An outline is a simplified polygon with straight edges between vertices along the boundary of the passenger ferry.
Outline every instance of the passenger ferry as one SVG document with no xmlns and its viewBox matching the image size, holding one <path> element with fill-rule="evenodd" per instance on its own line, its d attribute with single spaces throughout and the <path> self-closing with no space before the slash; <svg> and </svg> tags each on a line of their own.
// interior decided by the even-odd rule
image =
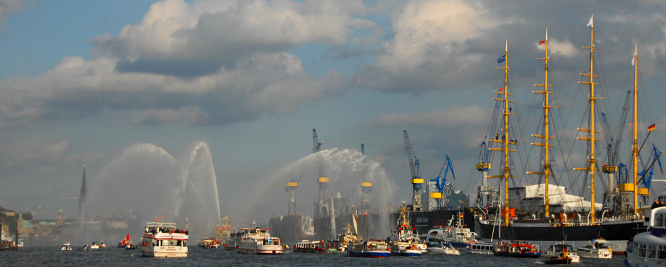
<svg viewBox="0 0 666 267">
<path fill-rule="evenodd" d="M 489 255 L 493 255 L 494 243 L 473 243 L 475 244 L 471 244 L 469 248 L 469 252 L 472 254 Z"/>
<path fill-rule="evenodd" d="M 523 257 L 537 258 L 541 256 L 541 252 L 539 250 L 538 245 L 534 245 L 529 242 L 512 240 L 513 241 L 503 241 L 495 245 L 494 244 L 493 252 L 495 256 Z"/>
<path fill-rule="evenodd" d="M 273 255 L 284 254 L 284 250 L 278 237 L 272 237 L 270 234 L 270 229 L 256 227 L 258 228 L 242 228 L 241 230 L 243 234 L 238 243 L 237 248 L 239 253 L 246 253 L 268 255 Z"/>
<path fill-rule="evenodd" d="M 351 257 L 370 257 L 374 258 L 383 257 L 389 257 L 391 253 L 390 252 L 387 242 L 370 240 L 368 241 L 350 244 L 352 245 L 347 248 L 347 255 Z"/>
<path fill-rule="evenodd" d="M 635 235 L 632 243 L 631 240 L 627 246 L 626 253 L 627 257 L 624 262 L 626 266 L 644 266 L 648 267 L 655 266 L 662 266 L 666 261 L 666 207 L 657 207 L 650 211 L 650 221 L 645 223 L 648 227 L 648 231 Z"/>
<path fill-rule="evenodd" d="M 141 239 L 140 250 L 143 256 L 150 257 L 187 257 L 188 253 L 187 243 L 189 236 L 189 231 L 178 229 L 175 223 L 171 223 L 149 222 L 145 229 L 144 237 Z"/>
</svg>

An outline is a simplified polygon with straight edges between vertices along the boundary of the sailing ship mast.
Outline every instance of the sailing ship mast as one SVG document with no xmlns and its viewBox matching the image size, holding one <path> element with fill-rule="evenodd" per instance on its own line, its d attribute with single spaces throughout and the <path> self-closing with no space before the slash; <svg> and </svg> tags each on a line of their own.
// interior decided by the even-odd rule
<svg viewBox="0 0 666 267">
<path fill-rule="evenodd" d="M 590 211 L 590 222 L 595 223 L 595 190 L 594 177 L 596 170 L 595 147 L 595 142 L 598 141 L 595 137 L 595 117 L 595 101 L 594 86 L 597 85 L 594 81 L 595 76 L 593 75 L 594 59 L 593 28 L 593 15 L 588 25 L 591 26 L 590 47 L 584 47 L 590 49 L 590 66 L 589 73 L 581 73 L 581 75 L 589 77 L 589 82 L 578 82 L 584 84 L 588 84 L 590 89 L 589 98 L 590 111 L 589 120 L 589 129 L 578 128 L 578 130 L 590 133 L 587 137 L 576 137 L 580 140 L 587 140 L 590 147 L 590 153 L 587 167 L 581 168 L 574 168 L 574 170 L 580 170 L 589 172 L 590 178 L 590 200 L 591 204 Z"/>
<path fill-rule="evenodd" d="M 634 113 L 633 132 L 634 142 L 632 151 L 633 163 L 633 175 L 634 201 L 633 214 L 637 214 L 638 200 L 637 196 L 638 196 L 637 172 L 638 168 L 637 159 L 639 151 L 637 144 L 638 129 L 637 126 L 638 121 L 637 116 L 637 68 L 638 64 L 637 51 L 637 46 L 636 44 L 634 59 L 634 105 Z"/>
<path fill-rule="evenodd" d="M 513 94 L 509 94 L 507 86 L 508 82 L 508 41 L 506 42 L 504 60 L 506 66 L 497 68 L 504 70 L 504 85 L 503 90 L 497 91 L 495 93 L 503 95 L 503 99 L 497 98 L 493 98 L 493 99 L 504 103 L 504 133 L 501 141 L 497 138 L 490 141 L 503 143 L 503 148 L 490 148 L 490 150 L 498 150 L 504 152 L 504 159 L 503 174 L 498 176 L 488 176 L 488 178 L 504 178 L 505 198 L 504 208 L 505 220 L 505 226 L 509 226 L 509 206 L 508 183 L 508 177 L 516 177 L 510 175 L 509 160 L 509 152 L 514 152 L 517 150 L 509 149 L 509 144 L 515 144 L 515 142 L 510 141 L 509 130 L 509 117 L 510 113 L 508 104 L 514 102 L 507 99 Z"/>
<path fill-rule="evenodd" d="M 548 88 L 553 86 L 548 84 L 548 32 L 546 28 L 546 37 L 543 42 L 545 45 L 545 58 L 538 58 L 545 61 L 545 67 L 544 84 L 535 84 L 535 86 L 544 86 L 544 91 L 533 91 L 533 93 L 544 94 L 544 100 L 543 104 L 544 114 L 544 124 L 543 135 L 532 134 L 533 137 L 542 138 L 544 143 L 532 143 L 532 145 L 543 146 L 544 148 L 544 152 L 543 172 L 526 172 L 529 174 L 536 174 L 543 175 L 545 179 L 544 202 L 545 200 L 545 214 L 546 218 L 550 217 L 549 208 L 549 196 L 548 192 L 550 169 L 549 148 L 554 146 L 549 144 L 550 139 L 554 139 L 554 137 L 550 137 L 549 128 L 549 109 L 551 108 L 549 105 L 549 94 L 553 93 L 548 91 Z"/>
</svg>

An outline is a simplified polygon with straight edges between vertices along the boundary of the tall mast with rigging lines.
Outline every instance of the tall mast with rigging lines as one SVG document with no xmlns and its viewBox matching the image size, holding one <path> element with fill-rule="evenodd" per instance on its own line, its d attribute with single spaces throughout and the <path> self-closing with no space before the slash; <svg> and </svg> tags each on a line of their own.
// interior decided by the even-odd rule
<svg viewBox="0 0 666 267">
<path fill-rule="evenodd" d="M 516 177 L 510 175 L 509 159 L 509 152 L 515 152 L 516 150 L 508 148 L 510 144 L 516 145 L 514 141 L 510 141 L 509 130 L 509 103 L 513 103 L 513 101 L 508 100 L 508 96 L 513 96 L 508 91 L 507 84 L 508 86 L 508 41 L 506 42 L 504 60 L 506 66 L 497 68 L 504 70 L 504 89 L 494 93 L 503 94 L 503 98 L 493 98 L 493 99 L 504 103 L 504 124 L 502 140 L 496 139 L 490 141 L 503 143 L 503 148 L 490 148 L 490 150 L 498 150 L 504 152 L 504 164 L 502 172 L 502 175 L 494 176 L 486 176 L 489 178 L 504 178 L 505 199 L 504 206 L 505 226 L 508 226 L 510 218 L 509 213 L 508 179 L 511 177 Z"/>
<path fill-rule="evenodd" d="M 579 128 L 577 129 L 589 133 L 588 137 L 576 137 L 580 140 L 587 140 L 590 147 L 590 153 L 587 167 L 581 168 L 574 168 L 574 170 L 578 170 L 587 171 L 590 176 L 590 200 L 591 204 L 590 211 L 590 222 L 595 223 L 595 190 L 594 177 L 596 170 L 595 147 L 595 142 L 599 140 L 595 139 L 595 133 L 599 132 L 595 130 L 595 101 L 594 86 L 597 85 L 594 81 L 595 76 L 593 75 L 594 61 L 593 28 L 593 15 L 588 24 L 591 28 L 590 43 L 590 47 L 584 47 L 590 49 L 590 66 L 589 73 L 581 73 L 581 75 L 589 77 L 589 82 L 578 82 L 584 84 L 588 84 L 590 89 L 589 96 L 590 113 L 589 118 L 589 129 Z"/>
<path fill-rule="evenodd" d="M 549 105 L 549 94 L 553 93 L 548 91 L 548 88 L 553 86 L 548 84 L 548 32 L 546 29 L 546 38 L 539 44 L 545 44 L 545 57 L 539 59 L 544 60 L 545 64 L 544 84 L 535 84 L 535 86 L 544 86 L 544 91 L 532 91 L 535 93 L 544 94 L 544 100 L 543 104 L 544 114 L 544 124 L 543 135 L 539 135 L 533 134 L 532 136 L 544 139 L 543 143 L 532 143 L 532 145 L 543 146 L 544 148 L 543 157 L 544 155 L 543 171 L 539 172 L 528 172 L 528 174 L 538 174 L 544 176 L 545 184 L 544 196 L 545 208 L 545 215 L 547 219 L 550 215 L 549 210 L 549 196 L 548 191 L 550 171 L 550 166 L 549 149 L 554 146 L 550 144 L 550 139 L 554 139 L 554 137 L 550 137 L 549 128 L 549 109 L 551 108 Z"/>
<path fill-rule="evenodd" d="M 634 110 L 633 133 L 633 147 L 632 151 L 633 163 L 633 181 L 634 197 L 633 214 L 637 214 L 638 198 L 637 199 L 638 193 L 637 185 L 638 162 L 637 164 L 638 158 L 639 150 L 637 142 L 638 131 L 637 125 L 638 121 L 637 108 L 637 68 L 638 64 L 637 49 L 637 45 L 636 45 L 634 57 L 633 61 L 634 65 Z"/>
</svg>

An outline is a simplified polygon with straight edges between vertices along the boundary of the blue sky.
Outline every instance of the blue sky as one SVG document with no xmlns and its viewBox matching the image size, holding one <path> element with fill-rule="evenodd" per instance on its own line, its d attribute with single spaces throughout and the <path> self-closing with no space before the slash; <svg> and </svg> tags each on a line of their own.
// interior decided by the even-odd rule
<svg viewBox="0 0 666 267">
<path fill-rule="evenodd" d="M 538 128 L 540 100 L 531 93 L 543 79 L 543 46 L 537 45 L 549 28 L 550 78 L 560 110 L 555 112 L 562 136 L 562 154 L 572 155 L 567 162 L 558 162 L 564 184 L 571 189 L 584 187 L 584 179 L 563 171 L 585 158 L 584 145 L 571 142 L 585 116 L 587 88 L 577 84 L 589 67 L 589 27 L 584 26 L 595 13 L 596 73 L 599 77 L 600 109 L 608 114 L 611 125 L 617 125 L 624 92 L 632 87 L 633 73 L 630 63 L 634 45 L 639 44 L 640 90 L 644 90 L 641 126 L 658 123 L 649 141 L 663 145 L 665 124 L 662 100 L 666 50 L 666 5 L 659 1 L 583 1 L 511 1 L 501 5 L 494 1 L 413 1 L 409 0 L 345 1 L 64 1 L 2 0 L 0 42 L 0 134 L 0 205 L 24 212 L 26 206 L 48 205 L 53 211 L 62 208 L 67 216 L 75 216 L 82 169 L 85 163 L 91 185 L 110 174 L 102 172 L 135 144 L 152 144 L 173 155 L 181 165 L 199 141 L 208 143 L 219 187 L 222 213 L 265 221 L 266 216 L 286 213 L 287 195 L 280 185 L 289 177 L 275 175 L 311 153 L 312 127 L 316 127 L 324 149 L 358 150 L 364 141 L 368 160 L 378 162 L 396 188 L 389 201 L 395 205 L 412 197 L 402 129 L 407 128 L 425 178 L 435 178 L 448 153 L 454 163 L 457 187 L 474 197 L 481 178 L 474 168 L 484 136 L 493 104 L 493 91 L 504 85 L 495 60 L 504 53 L 505 40 L 509 40 L 510 88 L 514 94 L 517 136 L 521 142 L 518 173 L 538 164 L 539 153 L 528 145 Z M 226 205 L 258 193 L 276 204 L 258 208 L 249 215 L 238 205 Z M 303 194 L 300 213 L 310 214 L 311 195 Z M 531 183 L 535 178 L 519 176 L 518 184 Z M 248 185 L 263 184 L 257 193 Z M 316 188 L 314 176 L 307 185 Z"/>
</svg>

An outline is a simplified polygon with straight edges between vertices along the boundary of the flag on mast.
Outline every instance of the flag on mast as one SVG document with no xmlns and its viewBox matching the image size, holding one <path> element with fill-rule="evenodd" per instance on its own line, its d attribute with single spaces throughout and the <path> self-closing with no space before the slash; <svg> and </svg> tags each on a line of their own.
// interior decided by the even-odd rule
<svg viewBox="0 0 666 267">
<path fill-rule="evenodd" d="M 588 26 L 594 27 L 593 26 L 593 16 L 592 16 L 587 25 Z"/>
<path fill-rule="evenodd" d="M 652 130 L 656 129 L 656 124 L 654 123 L 648 127 L 648 131 L 652 131 Z"/>
<path fill-rule="evenodd" d="M 497 58 L 497 62 L 498 64 L 505 61 L 506 57 L 506 55 L 501 56 L 498 60 Z"/>
<path fill-rule="evenodd" d="M 540 45 L 541 45 L 545 44 L 546 40 L 547 39 L 544 39 L 540 41 L 539 44 Z"/>
<path fill-rule="evenodd" d="M 632 66 L 635 65 L 635 61 L 637 56 L 637 47 L 635 51 L 635 52 L 632 58 Z"/>
</svg>

